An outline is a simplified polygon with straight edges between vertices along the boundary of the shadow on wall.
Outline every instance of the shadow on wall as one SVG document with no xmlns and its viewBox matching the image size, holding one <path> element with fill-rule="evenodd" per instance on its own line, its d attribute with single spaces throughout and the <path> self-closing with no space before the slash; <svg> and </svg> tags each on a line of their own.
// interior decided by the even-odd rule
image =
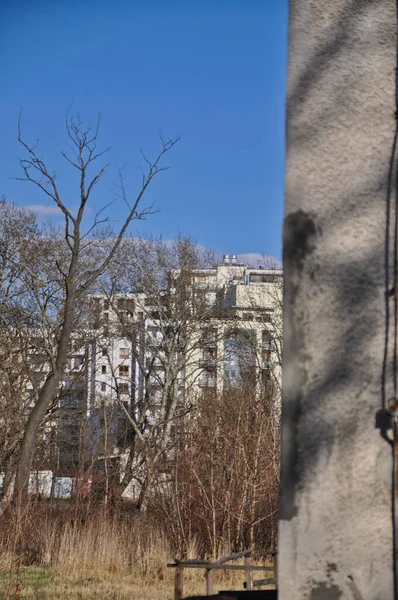
<svg viewBox="0 0 398 600">
<path fill-rule="evenodd" d="M 396 23 L 392 19 L 384 29 L 376 26 L 367 34 L 362 45 L 357 43 L 363 33 L 361 22 L 365 13 L 376 14 L 378 3 L 373 0 L 342 2 L 341 13 L 328 24 L 323 1 L 311 17 L 318 20 L 316 37 L 308 39 L 302 65 L 291 60 L 292 75 L 287 103 L 287 207 L 284 234 L 285 324 L 282 429 L 283 434 L 280 519 L 290 521 L 297 513 L 295 495 L 304 480 L 310 480 L 322 456 L 329 457 L 337 441 L 348 454 L 352 449 L 352 440 L 360 429 L 378 428 L 386 443 L 391 444 L 390 421 L 385 402 L 392 392 L 393 367 L 391 351 L 392 299 L 390 283 L 393 277 L 391 203 L 395 193 L 396 149 L 394 72 L 391 68 L 391 89 L 378 90 L 368 105 L 380 101 L 380 116 L 369 112 L 369 123 L 363 120 L 372 90 L 366 87 L 369 71 L 364 73 L 350 64 L 350 57 L 372 47 L 376 56 L 387 55 L 389 65 L 395 62 Z M 317 305 L 316 314 L 309 314 L 304 290 L 312 286 L 312 309 Z M 291 7 L 293 21 L 303 23 L 293 11 L 302 11 L 302 3 L 296 1 Z M 375 127 L 384 120 L 384 131 L 379 128 L 376 143 L 372 136 Z M 325 324 L 324 340 L 316 339 L 322 320 Z M 332 321 L 339 321 L 335 331 L 329 331 Z M 374 395 L 374 406 L 369 405 L 369 396 Z M 306 173 L 302 190 L 301 173 Z M 326 402 L 333 398 L 332 409 Z M 385 127 L 390 117 L 392 126 Z M 351 391 L 357 387 L 355 399 Z M 392 2 L 392 17 L 396 7 Z"/>
</svg>

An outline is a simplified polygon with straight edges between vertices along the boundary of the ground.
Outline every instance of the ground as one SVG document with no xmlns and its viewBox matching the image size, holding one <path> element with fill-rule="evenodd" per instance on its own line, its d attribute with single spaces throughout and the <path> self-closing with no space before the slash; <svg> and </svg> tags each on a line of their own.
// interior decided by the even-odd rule
<svg viewBox="0 0 398 600">
<path fill-rule="evenodd" d="M 157 576 L 146 579 L 140 574 L 132 572 L 128 574 L 105 573 L 87 576 L 72 576 L 51 568 L 26 567 L 21 570 L 19 580 L 22 585 L 21 599 L 26 598 L 33 600 L 103 600 L 174 600 L 174 571 L 160 569 Z M 235 572 L 223 573 L 217 572 L 215 576 L 214 585 L 216 592 L 220 589 L 243 589 L 244 574 Z M 205 581 L 203 571 L 186 574 L 184 585 L 184 596 L 205 594 Z M 6 600 L 10 582 L 10 574 L 6 571 L 0 571 L 0 600 Z M 13 600 L 15 588 L 14 580 L 12 586 Z"/>
</svg>

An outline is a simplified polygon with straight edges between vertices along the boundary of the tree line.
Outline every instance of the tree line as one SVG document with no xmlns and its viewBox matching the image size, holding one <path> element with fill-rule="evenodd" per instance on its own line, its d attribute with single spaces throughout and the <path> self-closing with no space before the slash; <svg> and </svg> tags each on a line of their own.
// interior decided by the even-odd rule
<svg viewBox="0 0 398 600">
<path fill-rule="evenodd" d="M 98 146 L 99 123 L 93 128 L 68 115 L 65 122 L 70 151 L 61 153 L 76 175 L 75 209 L 64 198 L 57 177 L 35 146 L 25 141 L 20 126 L 18 138 L 26 155 L 20 161 L 21 179 L 40 189 L 59 209 L 64 225 L 40 224 L 32 212 L 5 202 L 0 202 L 0 471 L 3 475 L 3 507 L 24 507 L 27 501 L 29 478 L 33 470 L 58 469 L 73 471 L 78 484 L 73 502 L 84 512 L 92 506 L 85 501 L 84 482 L 90 480 L 100 504 L 110 511 L 119 505 L 128 486 L 135 482 L 138 490 L 133 502 L 135 511 L 150 510 L 161 518 L 176 546 L 186 552 L 194 538 L 201 553 L 217 554 L 224 545 L 234 549 L 248 545 L 271 546 L 275 543 L 279 449 L 278 412 L 275 407 L 279 379 L 271 377 L 258 386 L 256 360 L 264 360 L 249 349 L 251 323 L 237 327 L 235 318 L 228 323 L 232 338 L 242 347 L 242 378 L 237 386 L 221 391 L 204 385 L 197 394 L 197 380 L 225 361 L 225 354 L 214 355 L 211 344 L 198 363 L 198 355 L 206 346 L 206 332 L 213 332 L 212 320 L 221 318 L 219 302 L 209 301 L 209 289 L 192 286 L 193 274 L 214 264 L 212 253 L 203 253 L 191 239 L 182 237 L 170 244 L 155 240 L 132 237 L 128 230 L 132 222 L 148 216 L 154 209 L 143 205 L 145 193 L 154 178 L 166 169 L 161 162 L 179 140 L 160 140 L 160 151 L 153 161 L 144 156 L 146 168 L 139 191 L 130 201 L 121 173 L 115 193 L 109 202 L 120 201 L 125 208 L 125 218 L 119 230 L 111 230 L 105 205 L 93 213 L 89 210 L 94 192 L 109 166 Z M 137 362 L 142 389 L 129 390 L 128 401 L 109 348 L 122 337 Z M 95 382 L 91 409 L 87 382 L 89 367 L 98 356 L 112 375 L 99 394 Z M 136 318 L 137 314 L 156 323 L 159 339 L 158 343 Z M 275 317 L 272 332 L 280 340 L 280 317 Z M 279 343 L 271 346 L 280 364 Z M 110 323 L 104 322 L 105 313 L 113 315 Z M 134 315 L 128 300 L 133 292 Z"/>
</svg>

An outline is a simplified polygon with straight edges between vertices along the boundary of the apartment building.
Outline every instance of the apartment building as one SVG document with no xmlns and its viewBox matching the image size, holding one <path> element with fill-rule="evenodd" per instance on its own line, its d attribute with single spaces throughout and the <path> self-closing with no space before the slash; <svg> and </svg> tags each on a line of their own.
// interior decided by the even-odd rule
<svg viewBox="0 0 398 600">
<path fill-rule="evenodd" d="M 282 270 L 254 268 L 242 263 L 234 256 L 227 256 L 218 264 L 207 268 L 174 269 L 170 274 L 167 285 L 148 290 L 92 296 L 88 327 L 73 334 L 68 362 L 61 387 L 55 419 L 48 422 L 48 440 L 56 439 L 55 445 L 49 442 L 48 447 L 56 448 L 38 466 L 52 469 L 59 476 L 74 476 L 78 468 L 93 464 L 94 457 L 97 471 L 105 460 L 113 464 L 126 459 L 132 438 L 131 418 L 144 436 L 157 435 L 159 422 L 171 419 L 173 423 L 201 397 L 212 398 L 216 394 L 234 387 L 249 385 L 259 391 L 269 385 L 275 402 L 279 402 L 281 374 L 282 304 Z M 34 395 L 34 378 L 41 380 L 49 368 L 42 355 L 42 336 L 33 337 L 29 354 L 32 367 L 32 383 L 28 383 L 27 396 Z"/>
<path fill-rule="evenodd" d="M 239 262 L 236 256 L 225 255 L 221 263 L 209 268 L 195 268 L 188 273 L 175 270 L 170 274 L 169 288 L 149 293 L 143 291 L 109 297 L 97 295 L 93 300 L 93 327 L 96 332 L 88 354 L 88 413 L 105 402 L 112 403 L 116 398 L 133 411 L 156 411 L 166 394 L 192 401 L 200 395 L 211 395 L 226 388 L 250 383 L 258 388 L 272 382 L 277 397 L 281 379 L 282 285 L 282 271 L 274 269 L 254 268 Z"/>
</svg>

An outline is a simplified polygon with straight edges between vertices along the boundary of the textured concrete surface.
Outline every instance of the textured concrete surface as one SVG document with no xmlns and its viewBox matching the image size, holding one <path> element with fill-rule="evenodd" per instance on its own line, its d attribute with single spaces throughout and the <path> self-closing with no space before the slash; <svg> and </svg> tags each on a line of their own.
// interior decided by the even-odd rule
<svg viewBox="0 0 398 600">
<path fill-rule="evenodd" d="M 391 152 L 395 128 L 396 6 L 394 0 L 290 0 L 286 197 L 284 242 L 285 298 L 284 314 L 283 435 L 279 561 L 278 580 L 281 600 L 385 600 L 393 598 L 391 491 L 391 448 L 374 424 L 383 400 L 382 372 L 385 341 L 385 258 L 386 212 Z M 391 395 L 391 369 L 387 368 L 386 398 Z M 395 173 L 392 192 L 395 199 Z"/>
</svg>

